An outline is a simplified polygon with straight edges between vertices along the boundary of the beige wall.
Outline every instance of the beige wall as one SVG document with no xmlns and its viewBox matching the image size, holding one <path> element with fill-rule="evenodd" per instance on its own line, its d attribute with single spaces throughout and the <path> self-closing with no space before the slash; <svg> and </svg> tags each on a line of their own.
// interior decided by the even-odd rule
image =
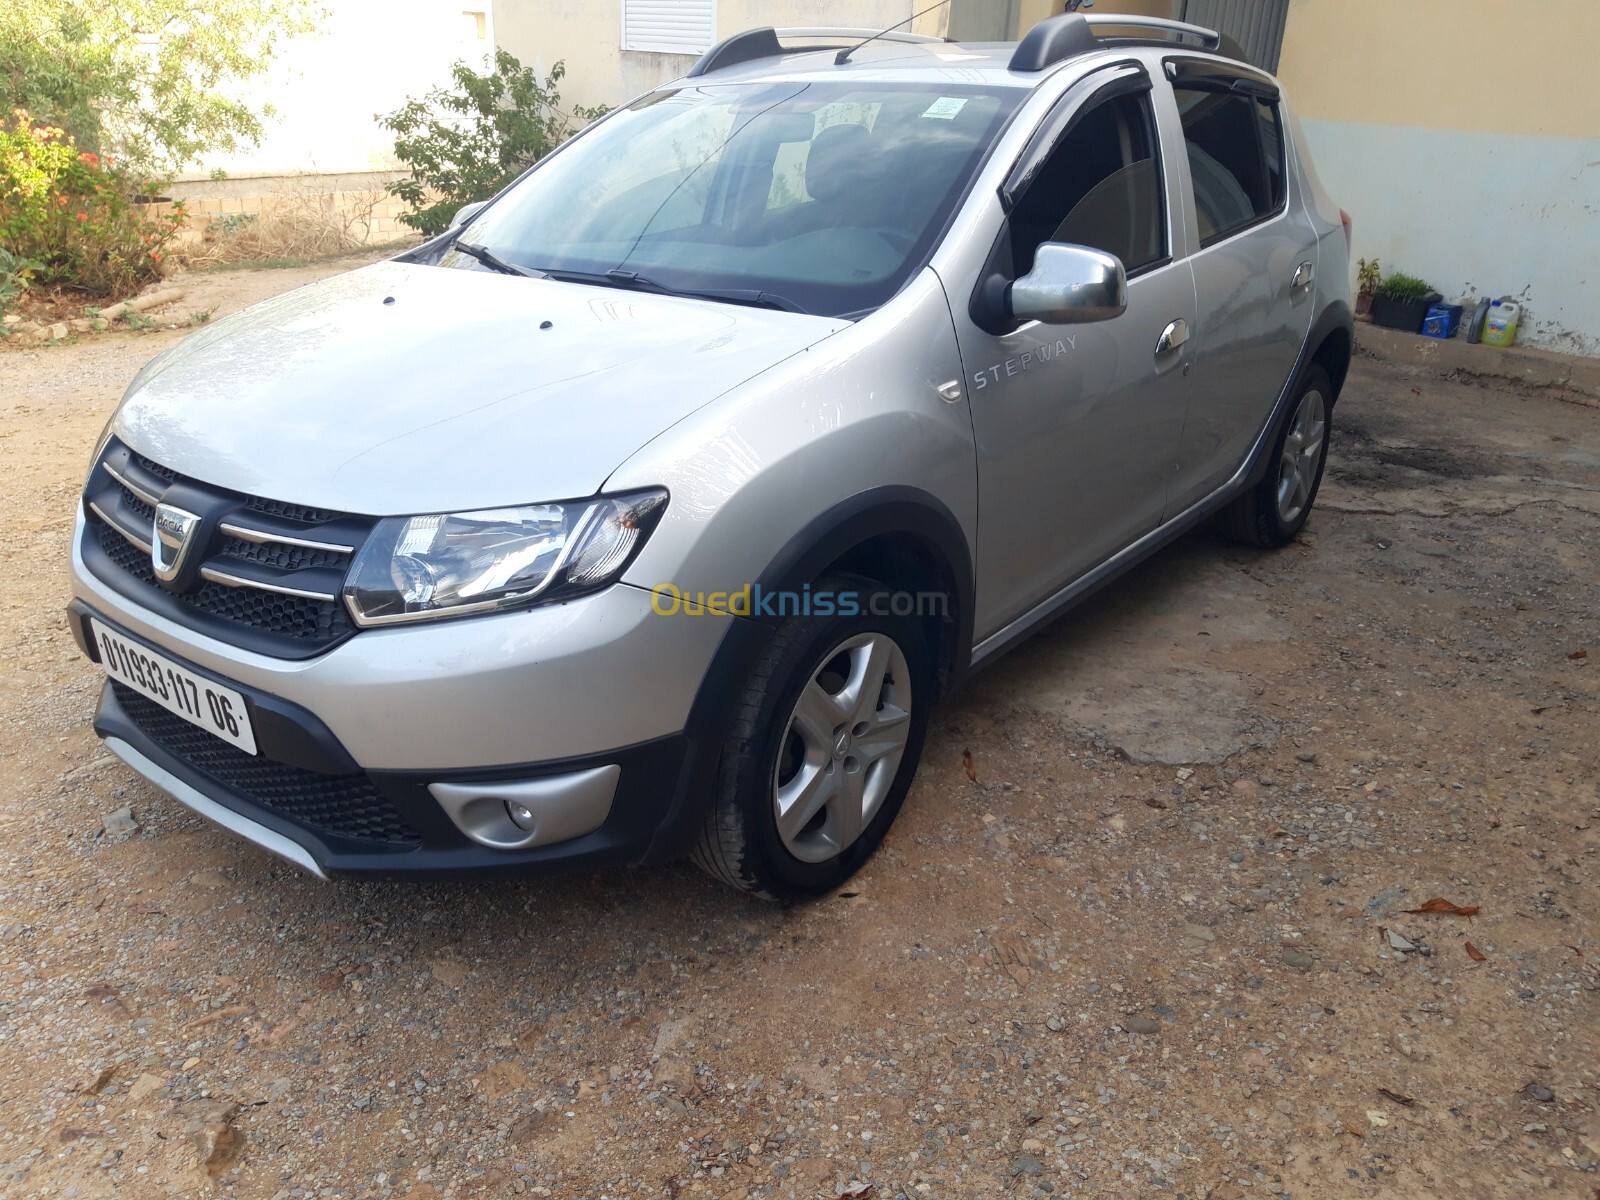
<svg viewBox="0 0 1600 1200">
<path fill-rule="evenodd" d="M 621 51 L 621 0 L 493 0 L 493 22 L 497 44 L 542 72 L 561 59 L 568 69 L 561 90 L 564 105 L 617 104 L 687 72 L 696 56 Z M 879 28 L 899 23 L 928 3 L 911 0 L 717 0 L 717 31 L 719 38 L 759 26 L 796 27 L 825 25 Z M 911 28 L 922 33 L 942 35 L 946 18 L 941 10 L 918 19 Z"/>
<path fill-rule="evenodd" d="M 1302 116 L 1309 118 L 1488 132 L 1591 138 L 1600 135 L 1600 85 L 1593 65 L 1600 32 L 1600 0 L 1538 0 L 1537 4 L 1509 5 L 1503 0 L 1292 0 L 1278 73 Z"/>
</svg>

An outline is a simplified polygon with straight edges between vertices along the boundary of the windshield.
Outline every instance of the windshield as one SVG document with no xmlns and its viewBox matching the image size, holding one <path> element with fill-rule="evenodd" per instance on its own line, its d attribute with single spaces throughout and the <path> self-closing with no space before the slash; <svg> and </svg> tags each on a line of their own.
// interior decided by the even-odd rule
<svg viewBox="0 0 1600 1200">
<path fill-rule="evenodd" d="M 520 269 L 590 274 L 615 283 L 690 293 L 725 293 L 823 315 L 850 315 L 882 305 L 921 264 L 996 131 L 1024 93 L 1008 89 L 840 81 L 687 86 L 646 95 L 548 159 L 460 232 L 460 240 Z M 484 270 L 483 259 L 451 251 L 441 262 Z"/>
</svg>

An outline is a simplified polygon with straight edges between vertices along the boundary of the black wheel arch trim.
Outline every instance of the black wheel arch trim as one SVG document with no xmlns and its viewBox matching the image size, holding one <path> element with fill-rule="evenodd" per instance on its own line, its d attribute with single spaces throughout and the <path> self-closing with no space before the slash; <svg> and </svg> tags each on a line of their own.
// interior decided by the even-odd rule
<svg viewBox="0 0 1600 1200">
<path fill-rule="evenodd" d="M 1348 304 L 1339 299 L 1327 305 L 1312 326 L 1305 339 L 1293 369 L 1251 453 L 1245 479 L 1231 494 L 1238 494 L 1258 484 L 1266 475 L 1272 454 L 1275 432 L 1287 409 L 1300 389 L 1309 368 L 1317 362 L 1318 354 L 1330 335 L 1343 331 L 1353 352 L 1354 344 L 1354 319 Z M 1334 380 L 1336 393 L 1329 401 L 1330 412 L 1336 402 L 1345 377 L 1341 375 Z"/>
<path fill-rule="evenodd" d="M 946 505 L 930 493 L 905 485 L 889 485 L 859 492 L 818 515 L 785 543 L 753 582 L 768 591 L 795 589 L 818 578 L 829 566 L 872 539 L 888 535 L 910 536 L 922 542 L 941 559 L 953 582 L 954 651 L 941 692 L 946 693 L 968 672 L 971 654 L 974 580 L 971 551 L 958 520 Z M 688 746 L 669 804 L 645 859 L 654 863 L 687 856 L 712 801 L 722 746 L 736 702 L 774 626 L 770 619 L 733 617 L 695 696 L 684 728 Z"/>
</svg>

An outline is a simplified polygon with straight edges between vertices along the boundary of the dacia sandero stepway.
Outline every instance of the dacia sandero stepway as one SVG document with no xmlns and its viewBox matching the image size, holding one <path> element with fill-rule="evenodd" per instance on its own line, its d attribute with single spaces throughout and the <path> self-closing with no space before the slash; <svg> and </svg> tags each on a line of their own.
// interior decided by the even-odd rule
<svg viewBox="0 0 1600 1200">
<path fill-rule="evenodd" d="M 933 705 L 966 674 L 1203 519 L 1255 545 L 1282 546 L 1304 525 L 1321 481 L 1333 408 L 1352 352 L 1347 217 L 1324 195 L 1281 87 L 1212 31 L 1152 18 L 1046 19 L 1016 44 L 959 44 L 892 31 L 758 29 L 721 42 L 685 78 L 652 91 L 588 127 L 439 237 L 388 260 L 287 293 L 197 331 L 140 371 L 95 450 L 73 538 L 71 628 L 108 677 L 94 728 L 133 769 L 202 816 L 322 876 L 488 876 L 689 856 L 734 887 L 782 899 L 821 893 L 848 878 L 879 845 L 909 790 Z"/>
</svg>

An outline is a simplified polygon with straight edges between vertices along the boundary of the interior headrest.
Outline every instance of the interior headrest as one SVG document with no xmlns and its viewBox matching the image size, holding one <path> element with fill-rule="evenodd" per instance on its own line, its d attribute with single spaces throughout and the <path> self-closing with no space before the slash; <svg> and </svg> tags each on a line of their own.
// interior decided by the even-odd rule
<svg viewBox="0 0 1600 1200">
<path fill-rule="evenodd" d="M 829 126 L 820 131 L 811 143 L 805 167 L 805 184 L 807 191 L 814 200 L 829 202 L 845 197 L 853 182 L 860 182 L 872 165 L 872 134 L 868 128 L 860 124 L 846 123 Z"/>
</svg>

